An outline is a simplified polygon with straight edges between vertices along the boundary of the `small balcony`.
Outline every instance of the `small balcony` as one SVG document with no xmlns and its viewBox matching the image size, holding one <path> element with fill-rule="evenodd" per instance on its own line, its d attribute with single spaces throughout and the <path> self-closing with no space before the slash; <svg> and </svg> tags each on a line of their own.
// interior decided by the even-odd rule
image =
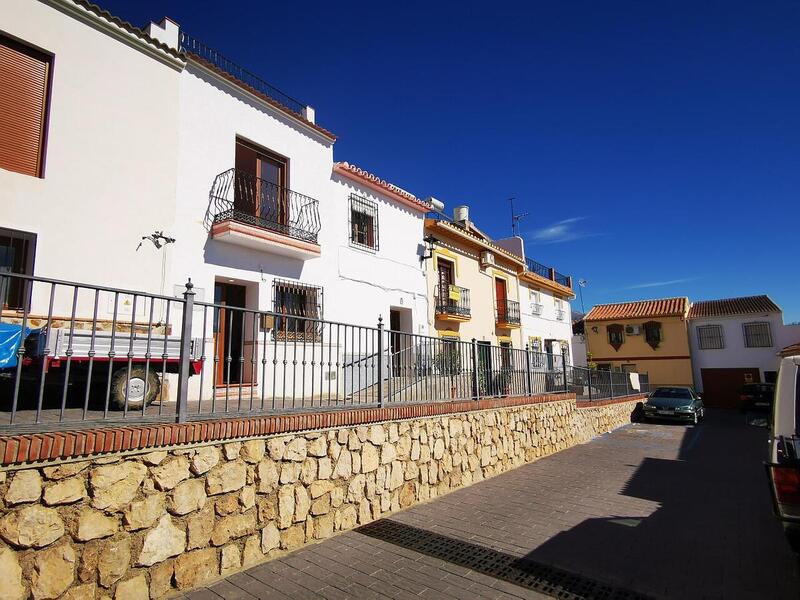
<svg viewBox="0 0 800 600">
<path fill-rule="evenodd" d="M 530 305 L 530 311 L 532 315 L 539 316 L 541 315 L 543 310 L 543 306 L 541 303 L 533 302 Z"/>
<path fill-rule="evenodd" d="M 565 288 L 572 290 L 572 278 L 557 272 L 554 268 L 543 265 L 527 257 L 526 262 L 526 268 L 527 272 L 531 273 L 541 278 L 545 279 Z"/>
<path fill-rule="evenodd" d="M 321 227 L 317 200 L 262 179 L 239 169 L 230 169 L 216 176 L 212 188 L 205 223 L 211 237 L 216 240 L 304 260 L 320 256 L 321 252 L 317 237 Z"/>
<path fill-rule="evenodd" d="M 557 320 L 562 321 L 565 319 L 565 311 L 562 309 L 556 309 L 555 312 L 555 316 Z"/>
<path fill-rule="evenodd" d="M 520 303 L 512 300 L 501 300 L 497 302 L 496 317 L 496 323 L 498 327 L 505 328 L 520 328 Z"/>
<path fill-rule="evenodd" d="M 453 285 L 440 285 L 436 286 L 435 295 L 435 308 L 436 318 L 441 320 L 460 321 L 465 321 L 470 320 L 471 316 L 470 307 L 470 292 L 468 289 Z"/>
</svg>

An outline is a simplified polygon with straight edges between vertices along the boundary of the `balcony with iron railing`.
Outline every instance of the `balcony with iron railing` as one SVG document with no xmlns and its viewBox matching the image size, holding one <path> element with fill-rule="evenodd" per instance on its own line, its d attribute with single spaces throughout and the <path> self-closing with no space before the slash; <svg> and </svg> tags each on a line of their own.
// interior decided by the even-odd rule
<svg viewBox="0 0 800 600">
<path fill-rule="evenodd" d="M 564 320 L 565 316 L 565 311 L 562 309 L 557 308 L 556 310 L 555 308 L 555 316 L 557 320 L 562 321 Z"/>
<path fill-rule="evenodd" d="M 557 272 L 554 268 L 546 266 L 532 259 L 528 258 L 526 260 L 526 270 L 528 272 L 567 288 L 572 289 L 572 278 Z"/>
<path fill-rule="evenodd" d="M 321 227 L 317 200 L 260 178 L 240 169 L 230 169 L 216 176 L 211 189 L 205 224 L 213 239 L 303 259 L 318 257 L 320 253 L 317 237 Z"/>
<path fill-rule="evenodd" d="M 443 320 L 465 321 L 471 319 L 470 302 L 470 290 L 455 285 L 439 284 L 435 290 L 435 310 L 437 318 Z"/>
<path fill-rule="evenodd" d="M 270 99 L 273 103 L 277 104 L 282 108 L 304 118 L 306 117 L 306 104 L 290 96 L 248 70 L 240 66 L 213 49 L 181 30 L 180 39 L 180 50 L 190 55 L 194 55 L 215 68 L 225 73 L 256 92 Z"/>
<path fill-rule="evenodd" d="M 520 306 L 519 302 L 511 300 L 497 300 L 496 317 L 496 323 L 499 327 L 508 328 L 516 328 L 520 327 Z"/>
</svg>

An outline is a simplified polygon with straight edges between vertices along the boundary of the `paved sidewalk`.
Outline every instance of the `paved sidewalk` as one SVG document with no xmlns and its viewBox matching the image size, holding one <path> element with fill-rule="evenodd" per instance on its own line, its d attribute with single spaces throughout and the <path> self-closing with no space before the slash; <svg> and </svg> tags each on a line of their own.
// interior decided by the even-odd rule
<svg viewBox="0 0 800 600">
<path fill-rule="evenodd" d="M 561 593 L 563 598 L 799 598 L 797 564 L 783 538 L 779 524 L 772 518 L 761 460 L 765 450 L 766 430 L 748 425 L 739 413 L 712 413 L 702 426 L 636 424 L 510 472 L 254 568 L 187 595 L 191 600 L 274 598 L 542 598 Z"/>
</svg>

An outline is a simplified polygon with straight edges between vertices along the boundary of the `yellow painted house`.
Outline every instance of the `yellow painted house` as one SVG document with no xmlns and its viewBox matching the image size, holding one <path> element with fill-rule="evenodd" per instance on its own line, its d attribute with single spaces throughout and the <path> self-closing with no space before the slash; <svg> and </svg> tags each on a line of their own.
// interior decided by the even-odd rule
<svg viewBox="0 0 800 600">
<path fill-rule="evenodd" d="M 688 332 L 689 298 L 682 297 L 611 304 L 595 305 L 585 318 L 585 334 L 588 353 L 598 369 L 629 372 L 648 373 L 650 385 L 670 385 L 693 386 L 693 377 Z"/>
<path fill-rule="evenodd" d="M 474 338 L 480 343 L 524 349 L 521 332 L 520 289 L 517 273 L 524 270 L 525 264 L 522 258 L 495 244 L 469 221 L 467 207 L 456 207 L 455 216 L 461 218 L 452 220 L 445 218 L 425 218 L 425 235 L 435 238 L 431 259 L 427 260 L 426 275 L 430 301 L 429 320 L 438 336 L 470 341 Z"/>
</svg>

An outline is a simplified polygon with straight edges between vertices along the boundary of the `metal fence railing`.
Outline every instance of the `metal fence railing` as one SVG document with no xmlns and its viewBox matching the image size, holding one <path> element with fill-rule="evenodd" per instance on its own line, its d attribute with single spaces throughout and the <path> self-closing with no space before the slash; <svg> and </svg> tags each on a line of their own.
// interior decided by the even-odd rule
<svg viewBox="0 0 800 600">
<path fill-rule="evenodd" d="M 216 176 L 209 196 L 209 202 L 204 225 L 210 231 L 215 224 L 230 221 L 242 223 L 269 230 L 304 241 L 316 243 L 321 224 L 317 200 L 271 182 L 239 169 L 231 168 Z"/>
<path fill-rule="evenodd" d="M 376 327 L 314 319 L 314 311 L 284 312 L 267 311 L 195 301 L 191 282 L 181 298 L 39 277 L 0 272 L 0 414 L 0 431 L 40 431 L 85 425 L 182 421 L 234 415 L 393 405 L 399 403 L 447 401 L 574 391 L 579 398 L 594 399 L 620 396 L 637 391 L 629 374 L 592 371 L 568 365 L 566 357 L 480 342 L 426 336 L 386 329 L 380 321 Z"/>
<path fill-rule="evenodd" d="M 294 113 L 303 116 L 304 103 L 290 96 L 248 70 L 235 63 L 216 51 L 185 32 L 180 33 L 180 51 L 195 55 L 238 80 L 238 81 L 260 93 L 265 95 Z"/>
</svg>

